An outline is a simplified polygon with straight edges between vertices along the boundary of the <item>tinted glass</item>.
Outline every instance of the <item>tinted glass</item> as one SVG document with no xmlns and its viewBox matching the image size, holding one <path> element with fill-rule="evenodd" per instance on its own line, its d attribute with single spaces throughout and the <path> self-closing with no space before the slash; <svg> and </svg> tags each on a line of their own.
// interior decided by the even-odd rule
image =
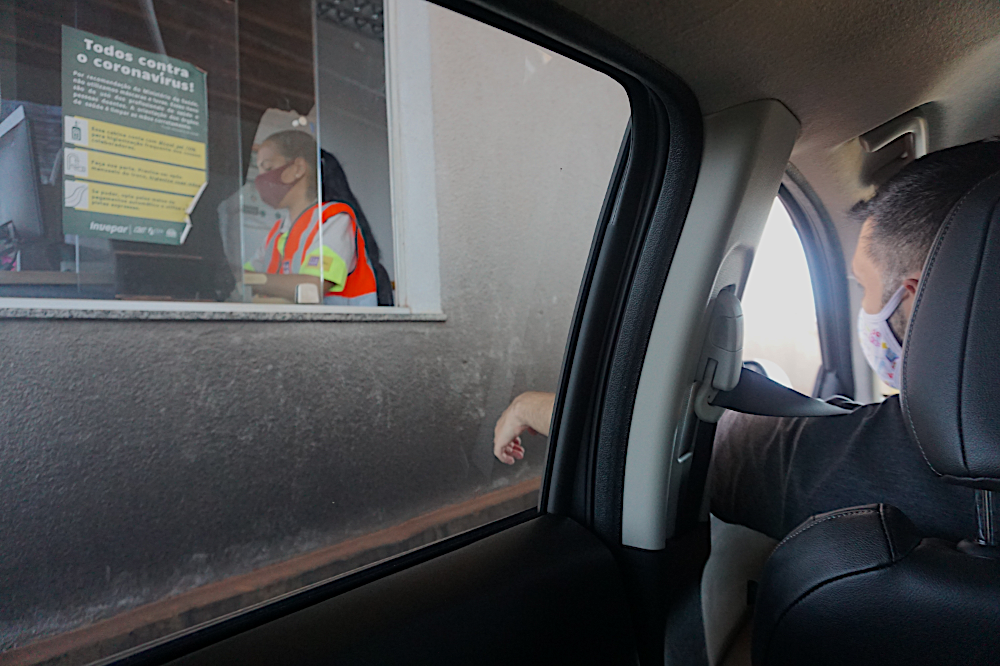
<svg viewBox="0 0 1000 666">
<path fill-rule="evenodd" d="M 509 467 L 493 458 L 493 425 L 513 397 L 526 390 L 555 391 L 572 313 L 603 199 L 630 112 L 624 89 L 608 77 L 523 40 L 419 0 L 329 3 L 202 0 L 56 0 L 43 12 L 32 2 L 4 3 L 0 90 L 11 129 L 0 149 L 31 165 L 25 196 L 41 210 L 37 247 L 55 263 L 28 268 L 28 245 L 19 246 L 21 265 L 2 270 L 8 295 L 288 302 L 313 278 L 311 298 L 346 297 L 336 279 L 366 264 L 398 302 L 426 304 L 401 318 L 368 311 L 336 321 L 99 321 L 7 319 L 0 328 L 5 390 L 0 393 L 0 644 L 11 663 L 88 663 L 535 506 L 546 454 L 544 437 L 525 435 L 526 458 Z M 153 240 L 68 233 L 66 224 L 91 224 L 65 206 L 66 184 L 93 209 L 105 185 L 192 198 L 190 227 L 143 224 Z M 108 109 L 138 104 L 112 81 L 155 91 L 145 72 L 193 85 L 192 106 L 171 91 L 165 120 L 99 115 L 84 98 L 66 114 L 78 69 Z M 98 162 L 175 192 L 83 176 L 83 160 L 96 175 Z M 35 218 L 17 217 L 15 241 L 26 240 Z M 178 229 L 177 244 L 166 243 L 168 229 Z M 146 208 L 129 219 L 156 219 Z M 120 152 L 144 145 L 142 157 Z"/>
</svg>

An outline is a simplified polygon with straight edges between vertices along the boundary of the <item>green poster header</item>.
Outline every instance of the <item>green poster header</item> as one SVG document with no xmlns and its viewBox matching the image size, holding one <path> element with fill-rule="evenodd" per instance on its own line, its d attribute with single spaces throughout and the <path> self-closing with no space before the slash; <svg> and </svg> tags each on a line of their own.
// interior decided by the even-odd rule
<svg viewBox="0 0 1000 666">
<path fill-rule="evenodd" d="M 207 141 L 206 73 L 187 62 L 163 55 L 135 48 L 121 42 L 63 26 L 62 35 L 63 114 L 90 118 L 203 142 Z"/>
</svg>

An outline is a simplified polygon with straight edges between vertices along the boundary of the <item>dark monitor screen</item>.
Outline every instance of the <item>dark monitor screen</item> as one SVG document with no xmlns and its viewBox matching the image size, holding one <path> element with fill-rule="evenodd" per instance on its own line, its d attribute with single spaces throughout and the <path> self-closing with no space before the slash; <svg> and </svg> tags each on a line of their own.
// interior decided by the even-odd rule
<svg viewBox="0 0 1000 666">
<path fill-rule="evenodd" d="M 24 239 L 41 238 L 44 234 L 43 222 L 38 190 L 38 171 L 35 165 L 29 126 L 23 107 L 19 107 L 0 123 L 0 225 L 11 220 L 18 238 Z"/>
</svg>

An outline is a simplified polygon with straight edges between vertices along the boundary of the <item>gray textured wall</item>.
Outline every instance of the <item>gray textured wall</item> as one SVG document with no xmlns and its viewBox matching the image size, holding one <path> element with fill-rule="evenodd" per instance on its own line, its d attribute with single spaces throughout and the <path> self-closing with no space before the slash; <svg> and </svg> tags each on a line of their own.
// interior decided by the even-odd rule
<svg viewBox="0 0 1000 666">
<path fill-rule="evenodd" d="M 514 393 L 529 388 L 554 389 L 568 325 L 601 202 L 628 115 L 627 101 L 619 86 L 583 68 L 438 8 L 431 8 L 442 297 L 446 323 L 270 323 L 7 320 L 0 325 L 0 643 L 35 632 L 55 631 L 396 522 L 487 489 L 541 473 L 544 441 L 531 441 L 527 464 L 494 471 L 491 456 L 492 424 Z"/>
</svg>

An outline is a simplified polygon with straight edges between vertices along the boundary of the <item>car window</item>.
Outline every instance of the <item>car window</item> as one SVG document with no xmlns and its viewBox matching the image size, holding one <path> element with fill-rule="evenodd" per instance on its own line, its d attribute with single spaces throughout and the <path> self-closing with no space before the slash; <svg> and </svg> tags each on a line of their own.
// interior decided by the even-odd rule
<svg viewBox="0 0 1000 666">
<path fill-rule="evenodd" d="M 806 258 L 799 236 L 783 203 L 776 197 L 769 215 L 759 244 L 756 251 L 742 300 L 744 315 L 744 361 L 758 361 L 771 379 L 811 395 L 822 361 L 812 283 Z"/>
<path fill-rule="evenodd" d="M 5 388 L 0 420 L 0 600 L 0 662 L 81 664 L 96 661 L 535 506 L 546 457 L 546 440 L 525 435 L 526 459 L 507 467 L 493 457 L 493 426 L 512 398 L 527 389 L 554 391 L 595 226 L 630 115 L 628 98 L 617 81 L 556 53 L 421 0 L 286 2 L 55 0 L 44 5 L 18 0 L 2 8 L 0 167 L 21 173 L 21 190 L 0 189 L 12 233 L 0 236 L 0 295 L 17 301 L 62 299 L 40 315 L 23 305 L 1 326 Z M 362 307 L 342 302 L 384 293 L 396 305 Z M 98 310 L 74 316 L 69 298 L 106 301 Z M 342 299 L 335 315 L 323 310 L 327 298 Z M 153 302 L 174 304 L 173 311 L 142 309 Z"/>
</svg>

